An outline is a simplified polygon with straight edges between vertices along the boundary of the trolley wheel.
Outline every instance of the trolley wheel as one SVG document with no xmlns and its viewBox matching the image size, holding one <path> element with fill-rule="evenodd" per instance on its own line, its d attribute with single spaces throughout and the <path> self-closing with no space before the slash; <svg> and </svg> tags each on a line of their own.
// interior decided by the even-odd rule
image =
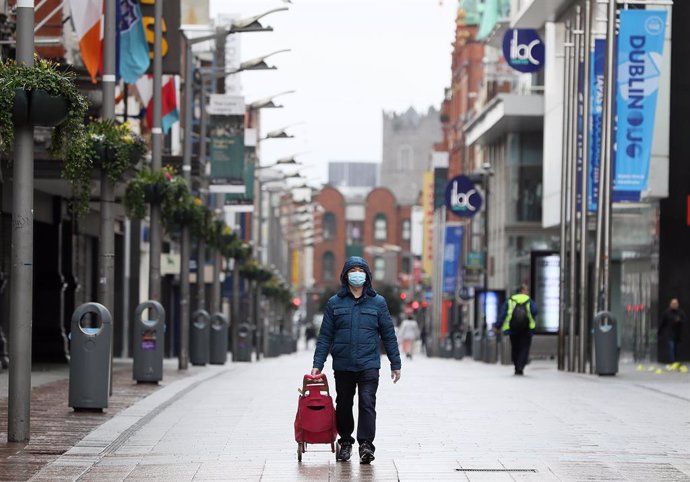
<svg viewBox="0 0 690 482">
<path fill-rule="evenodd" d="M 336 462 L 338 461 L 338 457 L 339 449 L 340 447 L 338 442 L 336 442 L 334 448 L 335 458 Z"/>
<path fill-rule="evenodd" d="M 301 462 L 302 460 L 303 447 L 302 443 L 298 443 L 297 446 L 297 456 L 298 462 Z"/>
</svg>

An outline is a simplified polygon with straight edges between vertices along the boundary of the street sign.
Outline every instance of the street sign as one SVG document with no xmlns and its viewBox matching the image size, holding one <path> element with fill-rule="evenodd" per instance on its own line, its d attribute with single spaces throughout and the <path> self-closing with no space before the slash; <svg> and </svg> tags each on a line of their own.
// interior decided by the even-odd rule
<svg viewBox="0 0 690 482">
<path fill-rule="evenodd" d="M 240 96 L 223 94 L 211 94 L 209 97 L 209 102 L 207 110 L 209 114 L 216 115 L 229 116 L 231 115 L 244 116 L 245 112 L 245 104 L 244 97 Z"/>
</svg>

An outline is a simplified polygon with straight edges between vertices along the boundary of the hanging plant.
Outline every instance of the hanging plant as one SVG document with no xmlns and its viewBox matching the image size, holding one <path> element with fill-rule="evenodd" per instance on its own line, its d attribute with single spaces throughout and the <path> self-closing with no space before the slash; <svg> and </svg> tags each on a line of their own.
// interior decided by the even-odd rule
<svg viewBox="0 0 690 482">
<path fill-rule="evenodd" d="M 0 61 L 0 152 L 9 151 L 13 145 L 15 124 L 56 127 L 52 132 L 51 151 L 54 155 L 64 157 L 66 146 L 82 137 L 84 132 L 84 120 L 88 107 L 87 101 L 79 92 L 75 83 L 75 76 L 73 72 L 60 70 L 57 63 L 35 56 L 33 67 L 19 64 L 12 60 Z"/>
<path fill-rule="evenodd" d="M 65 149 L 65 160 L 62 170 L 62 177 L 72 183 L 74 199 L 72 205 L 72 210 L 78 215 L 87 214 L 89 209 L 90 185 L 93 169 L 97 167 L 104 170 L 111 181 L 115 183 L 121 181 L 126 170 L 133 167 L 142 159 L 146 149 L 146 145 L 143 139 L 132 131 L 127 123 L 119 124 L 111 120 L 93 120 L 86 127 L 84 136 L 68 144 Z"/>
<path fill-rule="evenodd" d="M 152 171 L 147 168 L 140 170 L 135 177 L 128 182 L 125 194 L 124 202 L 127 215 L 134 218 L 142 219 L 146 214 L 146 203 L 160 203 L 162 211 L 168 215 L 173 211 L 175 206 L 180 203 L 188 189 L 186 182 L 181 176 L 175 174 L 174 168 L 168 165 L 159 171 Z"/>
</svg>

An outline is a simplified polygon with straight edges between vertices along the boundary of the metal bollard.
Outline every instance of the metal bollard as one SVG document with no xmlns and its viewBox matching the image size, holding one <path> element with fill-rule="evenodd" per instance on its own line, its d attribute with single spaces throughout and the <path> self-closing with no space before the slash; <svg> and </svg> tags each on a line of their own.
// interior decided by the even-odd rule
<svg viewBox="0 0 690 482">
<path fill-rule="evenodd" d="M 501 365 L 512 365 L 512 348 L 510 339 L 509 335 L 502 334 L 500 338 L 500 359 Z"/>
<path fill-rule="evenodd" d="M 80 305 L 74 312 L 71 320 L 70 345 L 69 398 L 68 405 L 76 410 L 101 410 L 108 407 L 108 398 L 110 390 L 111 360 L 112 317 L 107 308 L 99 303 L 91 302 Z M 93 315 L 96 319 L 96 326 L 86 326 L 83 322 L 92 320 Z"/>
<path fill-rule="evenodd" d="M 619 356 L 617 328 L 617 321 L 611 312 L 598 312 L 593 321 L 593 330 L 595 350 L 595 372 L 599 375 L 615 375 L 618 371 Z"/>
<path fill-rule="evenodd" d="M 192 322 L 190 326 L 190 361 L 192 365 L 205 365 L 209 363 L 210 333 L 210 316 L 208 312 L 204 310 L 196 310 L 192 316 Z"/>
<path fill-rule="evenodd" d="M 150 300 L 143 302 L 137 306 L 134 316 L 134 328 L 135 340 L 133 354 L 133 379 L 138 382 L 157 382 L 163 379 L 163 365 L 165 333 L 165 308 L 157 301 Z M 148 317 L 157 319 L 142 320 L 143 312 L 148 309 L 158 315 Z"/>
<path fill-rule="evenodd" d="M 249 324 L 243 323 L 238 328 L 238 352 L 236 356 L 236 360 L 240 362 L 251 362 L 252 345 L 251 332 L 251 328 Z"/>
<path fill-rule="evenodd" d="M 216 364 L 223 365 L 227 362 L 228 344 L 228 339 L 229 323 L 224 314 L 217 312 L 212 315 L 210 319 L 210 354 L 209 359 L 211 364 Z"/>
<path fill-rule="evenodd" d="M 475 330 L 473 335 L 472 342 L 472 357 L 474 361 L 482 361 L 483 357 L 482 349 L 483 347 L 483 341 L 482 334 L 481 330 Z"/>
</svg>

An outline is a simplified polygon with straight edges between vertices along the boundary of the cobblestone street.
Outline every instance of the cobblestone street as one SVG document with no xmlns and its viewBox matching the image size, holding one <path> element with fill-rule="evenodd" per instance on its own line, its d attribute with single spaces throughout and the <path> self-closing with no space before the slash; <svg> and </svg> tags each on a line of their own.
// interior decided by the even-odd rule
<svg viewBox="0 0 690 482">
<path fill-rule="evenodd" d="M 687 374 L 638 371 L 634 365 L 623 365 L 620 376 L 605 378 L 556 372 L 552 362 L 533 362 L 524 377 L 514 377 L 510 367 L 419 356 L 403 364 L 403 379 L 393 386 L 384 367 L 379 390 L 376 461 L 369 467 L 355 460 L 336 463 L 328 445 L 309 446 L 301 464 L 297 462 L 292 428 L 301 377 L 311 367 L 311 353 L 303 352 L 250 364 L 218 366 L 197 369 L 115 415 L 35 475 L 32 480 L 50 481 L 61 480 L 385 480 L 690 480 L 690 378 Z"/>
</svg>

